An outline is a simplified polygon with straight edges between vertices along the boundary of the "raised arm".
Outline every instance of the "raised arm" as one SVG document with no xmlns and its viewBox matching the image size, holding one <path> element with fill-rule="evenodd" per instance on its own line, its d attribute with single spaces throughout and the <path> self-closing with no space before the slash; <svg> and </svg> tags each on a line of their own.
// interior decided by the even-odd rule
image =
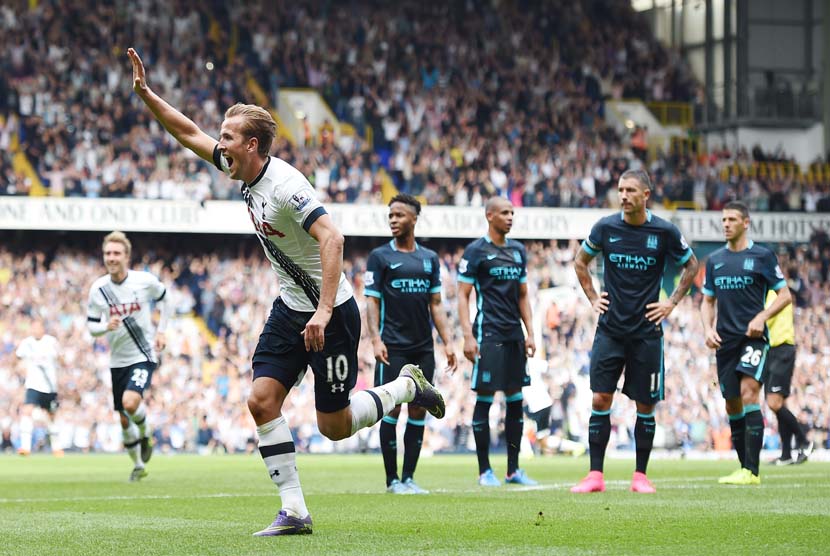
<svg viewBox="0 0 830 556">
<path fill-rule="evenodd" d="M 213 163 L 213 151 L 218 141 L 205 133 L 191 120 L 169 104 L 149 88 L 146 81 L 146 75 L 143 63 L 137 52 L 132 48 L 128 48 L 127 52 L 132 63 L 133 73 L 133 89 L 146 105 L 161 124 L 178 142 L 204 160 Z"/>
</svg>

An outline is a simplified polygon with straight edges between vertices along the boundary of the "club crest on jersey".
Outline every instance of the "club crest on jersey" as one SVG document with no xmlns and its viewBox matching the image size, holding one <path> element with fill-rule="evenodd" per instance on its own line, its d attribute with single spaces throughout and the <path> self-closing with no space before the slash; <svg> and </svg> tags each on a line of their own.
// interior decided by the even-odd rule
<svg viewBox="0 0 830 556">
<path fill-rule="evenodd" d="M 423 266 L 424 272 L 428 274 L 432 272 L 432 264 L 431 260 L 423 260 Z"/>
<path fill-rule="evenodd" d="M 656 235 L 648 235 L 646 243 L 646 246 L 648 249 L 655 250 L 658 248 L 658 239 Z"/>
<path fill-rule="evenodd" d="M 467 272 L 468 266 L 468 262 L 466 259 L 462 258 L 458 266 L 458 272 L 459 274 L 463 274 Z"/>
<path fill-rule="evenodd" d="M 306 206 L 311 200 L 307 193 L 303 192 L 299 192 L 292 195 L 289 202 L 296 210 L 300 210 Z"/>
<path fill-rule="evenodd" d="M 371 271 L 365 271 L 364 276 L 364 285 L 366 286 L 370 286 L 374 284 L 374 279 L 373 272 Z"/>
<path fill-rule="evenodd" d="M 521 254 L 518 250 L 513 250 L 513 257 L 515 262 L 521 264 L 522 261 Z"/>
<path fill-rule="evenodd" d="M 743 269 L 747 271 L 751 271 L 754 270 L 754 259 L 750 258 L 746 258 L 748 259 L 744 259 L 743 265 Z"/>
</svg>

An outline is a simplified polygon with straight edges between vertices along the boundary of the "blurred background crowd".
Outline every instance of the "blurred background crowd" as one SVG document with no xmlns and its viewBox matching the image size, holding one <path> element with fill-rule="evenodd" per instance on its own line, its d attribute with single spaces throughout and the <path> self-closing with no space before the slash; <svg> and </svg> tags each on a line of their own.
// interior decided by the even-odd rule
<svg viewBox="0 0 830 556">
<path fill-rule="evenodd" d="M 145 60 L 150 87 L 215 136 L 226 108 L 236 102 L 260 102 L 256 90 L 276 109 L 280 90 L 299 87 L 319 91 L 337 120 L 354 128 L 353 136 L 337 134 L 331 121 L 291 141 L 278 137 L 271 151 L 303 171 L 324 203 L 382 203 L 385 182 L 432 205 L 481 206 L 493 195 L 508 197 L 516 207 L 616 208 L 615 183 L 625 169 L 646 168 L 653 178 L 652 205 L 718 211 L 728 200 L 741 199 L 754 211 L 830 212 L 830 159 L 797 169 L 785 148 L 770 152 L 751 147 L 698 152 L 693 149 L 647 148 L 647 130 L 636 125 L 622 131 L 607 122 L 606 109 L 610 100 L 681 101 L 700 111 L 704 91 L 679 53 L 663 46 L 627 0 L 401 2 L 309 0 L 298 4 L 282 0 L 234 5 L 220 0 L 119 0 L 99 2 L 8 0 L 0 4 L 0 196 L 42 194 L 60 197 L 213 200 L 240 199 L 239 185 L 179 146 L 155 121 L 133 92 L 126 47 L 134 46 Z M 174 316 L 167 332 L 168 345 L 147 399 L 157 443 L 162 451 L 243 452 L 255 450 L 255 429 L 245 404 L 251 381 L 250 358 L 262 325 L 280 289 L 254 239 L 136 235 L 133 268 L 154 271 L 166 285 Z M 68 451 L 119 451 L 122 435 L 113 414 L 106 344 L 87 334 L 85 308 L 89 284 L 102 273 L 99 237 L 82 233 L 0 232 L 0 447 L 14 449 L 25 375 L 14 351 L 38 319 L 61 344 L 59 442 Z M 588 363 L 596 320 L 577 285 L 572 267 L 575 241 L 529 241 L 529 283 L 540 348 L 531 398 L 550 408 L 552 437 L 585 443 L 590 406 Z M 697 285 L 665 325 L 666 402 L 658 406 L 656 445 L 673 450 L 729 450 L 729 432 L 710 351 L 703 344 Z M 808 244 L 775 246 L 796 300 L 797 365 L 789 407 L 811 431 L 815 443 L 830 448 L 830 322 L 830 242 L 819 234 Z M 424 449 L 430 452 L 465 451 L 472 448 L 470 366 L 465 360 L 455 375 L 443 373 L 439 354 L 437 382 L 447 399 L 447 417 L 428 421 Z M 307 376 L 285 406 L 300 451 L 375 450 L 378 438 L 374 429 L 337 444 L 324 439 L 315 426 L 312 379 Z M 457 323 L 456 268 L 463 246 L 459 240 L 428 242 L 440 254 L 444 302 L 460 357 L 462 341 Z M 381 241 L 348 238 L 344 268 L 365 314 L 362 277 L 368 252 Z M 634 404 L 617 403 L 614 410 L 612 447 L 631 448 Z M 360 347 L 359 390 L 373 383 L 374 358 L 365 325 Z M 491 410 L 494 445 L 503 445 L 502 400 L 498 397 Z M 768 411 L 767 447 L 776 446 L 775 420 Z M 527 418 L 526 437 L 531 444 L 542 432 Z M 26 157 L 34 173 L 23 172 L 15 157 Z M 38 449 L 46 442 L 42 426 L 35 435 Z"/>
<path fill-rule="evenodd" d="M 144 58 L 152 88 L 216 136 L 225 108 L 238 101 L 254 102 L 248 79 L 255 81 L 275 106 L 280 88 L 311 87 L 322 95 L 339 121 L 353 125 L 358 135 L 336 142 L 330 125 L 308 130 L 294 145 L 280 138 L 272 152 L 301 169 L 326 202 L 380 203 L 381 172 L 389 175 L 398 190 L 422 196 L 430 204 L 480 206 L 490 195 L 508 196 L 516 206 L 573 207 L 615 206 L 614 185 L 622 170 L 646 165 L 655 178 L 654 201 L 716 210 L 732 198 L 741 198 L 754 210 L 830 211 L 830 172 L 757 172 L 758 163 L 791 161 L 786 151 L 722 150 L 707 155 L 658 149 L 646 158 L 644 129 L 638 127 L 619 133 L 604 120 L 607 99 L 700 102 L 701 89 L 677 52 L 663 47 L 627 0 L 521 2 L 334 2 L 314 0 L 298 5 L 284 1 L 229 7 L 222 1 L 39 2 L 34 9 L 24 0 L 0 6 L 0 147 L 10 144 L 13 133 L 50 195 L 204 200 L 238 198 L 238 187 L 209 165 L 180 148 L 155 122 L 133 93 L 126 46 L 135 46 Z M 15 169 L 5 155 L 0 160 L 0 195 L 31 194 L 31 179 Z"/>
<path fill-rule="evenodd" d="M 250 357 L 279 286 L 255 240 L 224 238 L 221 249 L 207 249 L 204 239 L 172 242 L 169 238 L 135 235 L 134 268 L 155 272 L 168 287 L 167 297 L 174 315 L 166 333 L 168 344 L 147 399 L 155 436 L 161 451 L 242 452 L 255 450 L 255 428 L 245 405 L 251 382 Z M 27 234 L 25 238 L 8 235 L 0 249 L 0 420 L 4 448 L 12 449 L 17 437 L 17 416 L 24 394 L 25 370 L 13 353 L 35 319 L 43 321 L 61 345 L 59 410 L 57 416 L 61 448 L 80 451 L 120 451 L 121 431 L 113 414 L 107 348 L 104 339 L 93 340 L 86 330 L 86 302 L 90 283 L 104 272 L 96 237 Z M 549 399 L 552 435 L 585 443 L 590 406 L 588 364 L 596 321 L 576 282 L 572 261 L 577 242 L 527 242 L 529 257 L 528 282 L 535 315 L 539 351 L 533 399 Z M 673 450 L 730 450 L 729 430 L 711 353 L 704 345 L 699 312 L 701 275 L 691 295 L 675 310 L 665 327 L 666 401 L 658 406 L 656 445 Z M 830 242 L 822 235 L 796 249 L 781 245 L 777 252 L 796 300 L 797 364 L 789 407 L 805 423 L 817 445 L 830 448 L 828 400 L 830 395 L 830 281 L 828 275 Z M 428 419 L 424 448 L 430 452 L 463 452 L 472 448 L 471 421 L 475 395 L 469 390 L 471 365 L 464 360 L 455 376 L 442 372 L 445 364 L 437 350 L 437 383 L 447 399 L 447 416 L 442 420 Z M 286 408 L 299 450 L 313 452 L 371 450 L 377 447 L 376 428 L 338 444 L 325 439 L 316 428 L 311 376 L 289 398 Z M 463 244 L 448 247 L 433 245 L 440 253 L 444 306 L 455 334 L 455 352 L 461 356 L 462 344 L 457 321 L 456 272 Z M 349 240 L 345 267 L 365 319 L 362 277 L 370 242 Z M 621 401 L 614 405 L 612 447 L 631 449 L 635 405 Z M 375 361 L 364 321 L 357 390 L 372 386 Z M 498 396 L 491 412 L 495 446 L 503 446 L 502 401 Z M 767 412 L 767 447 L 777 446 L 776 420 Z M 526 437 L 531 445 L 540 433 L 531 419 L 526 419 Z M 35 437 L 42 449 L 46 438 L 42 426 Z"/>
</svg>

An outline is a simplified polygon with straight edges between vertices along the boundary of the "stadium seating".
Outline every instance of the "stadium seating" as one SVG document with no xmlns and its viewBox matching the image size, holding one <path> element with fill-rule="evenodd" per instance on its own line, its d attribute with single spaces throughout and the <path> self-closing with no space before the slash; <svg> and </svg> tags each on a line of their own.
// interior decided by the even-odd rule
<svg viewBox="0 0 830 556">
<path fill-rule="evenodd" d="M 233 452 L 253 450 L 254 426 L 244 404 L 251 384 L 250 358 L 267 311 L 278 292 L 275 276 L 253 242 L 242 239 L 225 242 L 222 250 L 206 255 L 204 242 L 165 239 L 137 239 L 135 268 L 147 268 L 158 274 L 169 287 L 168 295 L 176 314 L 167 333 L 168 346 L 148 399 L 161 451 L 197 451 L 201 417 L 207 416 L 201 438 L 213 438 L 212 449 Z M 63 445 L 68 450 L 117 451 L 120 447 L 120 429 L 112 415 L 107 353 L 103 340 L 93 341 L 85 329 L 85 303 L 91 281 L 103 272 L 95 243 L 74 241 L 58 247 L 50 234 L 36 240 L 5 237 L 0 253 L 0 424 L 16 440 L 17 413 L 23 398 L 25 372 L 14 355 L 17 343 L 26 335 L 32 319 L 42 319 L 63 347 L 59 420 Z M 586 373 L 596 320 L 576 288 L 571 259 L 575 243 L 528 242 L 530 292 L 538 326 L 540 353 L 550 365 L 543 379 L 554 402 L 553 415 L 561 434 L 584 440 L 591 402 Z M 724 449 L 719 439 L 726 424 L 709 352 L 703 345 L 697 298 L 688 297 L 666 324 L 666 402 L 658 406 L 658 445 L 674 449 Z M 799 355 L 789 407 L 812 428 L 818 446 L 827 439 L 829 382 L 826 372 L 830 342 L 828 322 L 830 242 L 819 236 L 809 245 L 792 252 L 782 249 L 778 254 L 796 292 Z M 473 400 L 469 387 L 471 366 L 464 361 L 455 377 L 438 372 L 438 384 L 447 399 L 447 416 L 442 421 L 428 420 L 424 448 L 431 451 L 466 451 L 471 445 L 470 423 Z M 338 444 L 324 439 L 316 429 L 312 385 L 309 377 L 286 402 L 298 448 L 305 451 L 342 451 L 376 447 L 376 433 L 369 432 Z M 439 250 L 445 304 L 452 328 L 458 334 L 456 307 L 456 265 L 461 255 L 460 245 Z M 634 418 L 632 404 L 619 404 L 612 417 L 612 447 L 630 448 Z M 346 273 L 356 288 L 362 314 L 365 310 L 361 279 L 369 244 L 347 252 Z M 372 384 L 374 360 L 364 321 L 358 389 Z M 498 447 L 504 424 L 494 420 L 492 430 Z M 550 296 L 554 290 L 573 292 L 563 296 Z M 456 337 L 456 352 L 460 355 L 462 338 Z"/>
<path fill-rule="evenodd" d="M 479 206 L 491 195 L 507 195 L 517 206 L 614 207 L 613 185 L 621 171 L 640 163 L 631 147 L 631 137 L 619 135 L 604 123 L 604 98 L 692 102 L 697 88 L 686 65 L 655 41 L 644 21 L 622 0 L 576 4 L 565 2 L 501 4 L 486 8 L 477 2 L 439 6 L 412 1 L 378 6 L 370 2 L 331 7 L 320 0 L 304 3 L 302 10 L 286 2 L 251 4 L 236 10 L 217 3 L 182 0 L 161 6 L 138 1 L 123 23 L 114 7 L 88 2 L 5 5 L 0 23 L 0 116 L 6 115 L 47 193 L 59 196 L 214 199 L 239 198 L 238 188 L 213 168 L 185 152 L 154 123 L 131 92 L 126 46 L 137 46 L 148 66 L 150 84 L 207 130 L 216 134 L 225 108 L 236 101 L 254 102 L 246 79 L 250 75 L 273 102 L 280 88 L 313 87 L 323 95 L 338 118 L 358 130 L 358 138 L 345 144 L 326 141 L 312 129 L 297 146 L 280 139 L 272 152 L 299 167 L 326 202 L 379 203 L 383 167 L 400 190 L 421 195 L 431 204 Z M 759 161 L 763 156 L 701 156 L 695 152 L 660 153 L 648 163 L 655 180 L 654 198 L 667 206 L 719 209 L 725 200 L 740 197 L 754 210 L 825 210 L 830 203 L 830 175 L 805 170 L 794 175 L 723 176 L 720 170 L 735 163 Z M 1 161 L 0 194 L 35 194 L 43 189 L 29 178 L 11 173 Z"/>
</svg>

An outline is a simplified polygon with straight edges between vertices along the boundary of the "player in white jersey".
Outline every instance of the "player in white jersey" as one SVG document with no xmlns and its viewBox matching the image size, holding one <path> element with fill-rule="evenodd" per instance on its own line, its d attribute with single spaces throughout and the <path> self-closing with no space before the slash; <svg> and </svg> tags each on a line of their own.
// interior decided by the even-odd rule
<svg viewBox="0 0 830 556">
<path fill-rule="evenodd" d="M 257 426 L 260 453 L 270 476 L 279 489 L 282 506 L 272 524 L 254 535 L 269 536 L 312 533 L 312 521 L 304 500 L 296 466 L 295 447 L 288 424 L 281 411 L 286 396 L 310 364 L 315 376 L 315 402 L 319 432 L 333 440 L 346 438 L 375 423 L 401 403 L 421 405 L 439 419 L 444 413 L 443 397 L 430 385 L 416 365 L 407 365 L 394 382 L 349 395 L 356 382 L 358 367 L 357 349 L 360 336 L 360 316 L 349 285 L 342 271 L 343 237 L 301 173 L 282 160 L 268 155 L 276 132 L 276 123 L 265 109 L 252 105 L 236 104 L 226 111 L 218 142 L 147 87 L 143 63 L 134 49 L 127 49 L 133 66 L 133 88 L 157 119 L 178 142 L 234 179 L 243 180 L 242 193 L 257 236 L 279 279 L 281 292 L 262 331 L 253 359 L 253 385 L 247 404 Z"/>
<path fill-rule="evenodd" d="M 131 243 L 124 233 L 116 231 L 105 236 L 102 244 L 103 258 L 108 273 L 96 279 L 90 288 L 87 309 L 87 327 L 94 337 L 106 335 L 110 348 L 110 362 L 114 408 L 119 413 L 124 444 L 134 464 L 129 481 L 137 481 L 148 475 L 144 465 L 151 459 L 153 445 L 150 431 L 146 421 L 146 406 L 143 402 L 143 392 L 150 387 L 153 372 L 158 364 L 158 353 L 165 348 L 166 305 L 163 301 L 166 291 L 164 285 L 151 273 L 129 269 Z M 161 313 L 157 331 L 152 321 L 152 313 L 154 305 Z"/>
<path fill-rule="evenodd" d="M 19 432 L 20 442 L 17 453 L 26 456 L 31 453 L 35 418 L 40 419 L 40 409 L 46 413 L 46 422 L 52 454 L 60 458 L 63 454 L 63 449 L 58 445 L 54 417 L 58 406 L 57 397 L 57 370 L 59 358 L 59 341 L 53 336 L 46 334 L 43 323 L 39 320 L 32 320 L 32 335 L 22 340 L 16 352 L 17 357 L 21 359 L 26 368 L 25 393 L 25 400 L 20 412 Z"/>
</svg>

